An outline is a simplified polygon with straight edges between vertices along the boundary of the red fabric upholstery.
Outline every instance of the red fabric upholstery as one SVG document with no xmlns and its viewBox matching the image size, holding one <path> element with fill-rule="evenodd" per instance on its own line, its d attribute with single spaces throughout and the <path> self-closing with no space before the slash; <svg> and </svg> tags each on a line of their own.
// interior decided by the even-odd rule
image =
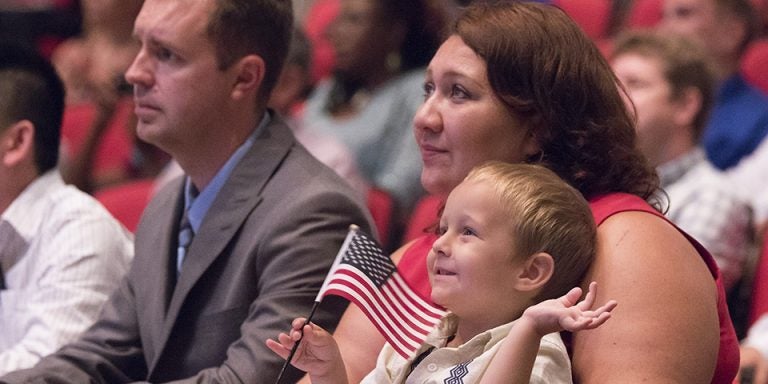
<svg viewBox="0 0 768 384">
<path fill-rule="evenodd" d="M 108 211 L 130 231 L 134 232 L 144 209 L 151 198 L 154 185 L 154 179 L 142 179 L 99 190 L 94 193 L 94 197 L 102 203 Z"/>
<path fill-rule="evenodd" d="M 367 206 L 370 212 L 377 230 L 381 245 L 385 249 L 387 249 L 394 212 L 394 201 L 392 197 L 387 191 L 376 188 L 370 188 L 367 195 Z"/>
<path fill-rule="evenodd" d="M 657 25 L 661 21 L 663 14 L 663 0 L 635 0 L 630 10 L 625 23 L 626 28 L 631 29 L 636 29 L 651 28 Z"/>
<path fill-rule="evenodd" d="M 333 47 L 325 36 L 326 30 L 330 24 L 334 21 L 339 12 L 340 6 L 339 0 L 315 0 L 306 17 L 304 25 L 304 29 L 307 36 L 311 43 L 312 49 L 312 61 L 310 71 L 311 82 L 315 83 L 330 75 L 335 63 L 335 55 Z"/>
<path fill-rule="evenodd" d="M 442 205 L 442 200 L 435 196 L 428 195 L 420 199 L 415 206 L 413 211 L 407 223 L 406 230 L 403 236 L 403 243 L 406 243 L 423 235 L 425 230 L 439 222 L 438 211 Z"/>
<path fill-rule="evenodd" d="M 748 325 L 752 325 L 760 316 L 768 311 L 768 241 L 766 241 L 768 234 L 766 232 L 757 264 L 754 271 L 754 276 L 751 289 L 751 298 L 749 314 Z"/>
<path fill-rule="evenodd" d="M 117 104 L 114 116 L 102 138 L 96 153 L 93 168 L 94 176 L 99 179 L 99 175 L 121 173 L 126 170 L 129 166 L 133 150 L 133 134 L 128 125 L 133 113 L 133 104 L 129 97 Z M 63 155 L 70 158 L 80 151 L 95 117 L 96 111 L 94 104 L 78 104 L 65 107 L 62 126 L 62 143 Z"/>
<path fill-rule="evenodd" d="M 746 80 L 751 84 L 768 94 L 768 39 L 763 39 L 752 42 L 742 59 L 741 70 Z"/>
<path fill-rule="evenodd" d="M 592 40 L 600 40 L 607 37 L 607 31 L 611 10 L 611 0 L 554 0 L 553 4 L 559 7 L 575 21 Z"/>
</svg>

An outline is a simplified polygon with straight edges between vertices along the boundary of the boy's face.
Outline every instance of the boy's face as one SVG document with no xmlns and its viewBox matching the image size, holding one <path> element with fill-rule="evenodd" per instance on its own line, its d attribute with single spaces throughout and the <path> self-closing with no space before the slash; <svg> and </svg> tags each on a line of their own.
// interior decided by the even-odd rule
<svg viewBox="0 0 768 384">
<path fill-rule="evenodd" d="M 522 304 L 515 292 L 514 285 L 524 260 L 515 253 L 515 244 L 512 234 L 512 220 L 499 205 L 498 199 L 487 182 L 470 182 L 464 181 L 452 191 L 447 200 L 446 206 L 440 221 L 440 236 L 434 244 L 427 258 L 433 300 L 458 315 L 463 320 L 488 319 L 495 324 L 488 324 L 486 329 L 512 320 Z"/>
</svg>

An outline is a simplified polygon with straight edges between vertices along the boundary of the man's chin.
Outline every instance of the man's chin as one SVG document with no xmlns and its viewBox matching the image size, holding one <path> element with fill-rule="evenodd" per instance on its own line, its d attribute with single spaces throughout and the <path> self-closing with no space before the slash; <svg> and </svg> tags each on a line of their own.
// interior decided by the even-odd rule
<svg viewBox="0 0 768 384">
<path fill-rule="evenodd" d="M 147 143 L 160 147 L 160 130 L 158 126 L 154 124 L 138 121 L 136 129 L 136 134 L 138 138 Z"/>
</svg>

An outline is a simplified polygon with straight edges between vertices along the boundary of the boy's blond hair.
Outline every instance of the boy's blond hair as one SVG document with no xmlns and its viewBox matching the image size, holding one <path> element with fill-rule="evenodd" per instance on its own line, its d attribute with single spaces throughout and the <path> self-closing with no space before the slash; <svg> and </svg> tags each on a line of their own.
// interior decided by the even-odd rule
<svg viewBox="0 0 768 384">
<path fill-rule="evenodd" d="M 550 170 L 539 165 L 527 164 L 512 164 L 493 161 L 483 164 L 473 169 L 464 181 L 490 183 L 501 206 L 509 218 L 516 248 L 512 253 L 516 257 L 528 257 L 540 252 L 546 252 L 554 258 L 554 271 L 552 276 L 535 298 L 536 302 L 561 296 L 575 286 L 580 284 L 594 257 L 596 238 L 596 226 L 589 205 L 580 192 L 566 183 Z"/>
</svg>

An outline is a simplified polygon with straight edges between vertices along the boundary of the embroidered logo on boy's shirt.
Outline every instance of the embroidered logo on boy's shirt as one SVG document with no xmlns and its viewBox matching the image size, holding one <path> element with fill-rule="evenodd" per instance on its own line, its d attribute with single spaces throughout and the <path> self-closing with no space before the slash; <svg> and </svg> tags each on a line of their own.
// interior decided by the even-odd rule
<svg viewBox="0 0 768 384">
<path fill-rule="evenodd" d="M 444 380 L 444 384 L 462 384 L 464 383 L 463 379 L 469 372 L 467 368 L 469 362 L 465 362 L 457 365 L 453 367 L 450 371 L 450 376 Z"/>
</svg>

